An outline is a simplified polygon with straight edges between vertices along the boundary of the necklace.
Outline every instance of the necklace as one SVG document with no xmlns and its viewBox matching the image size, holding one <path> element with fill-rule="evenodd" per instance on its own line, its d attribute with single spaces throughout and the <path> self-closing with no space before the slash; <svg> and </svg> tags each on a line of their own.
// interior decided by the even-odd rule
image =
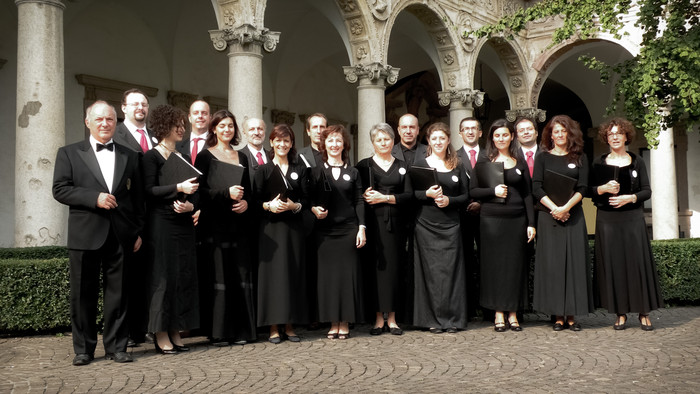
<svg viewBox="0 0 700 394">
<path fill-rule="evenodd" d="M 176 149 L 172 148 L 172 149 L 167 146 L 162 142 L 161 141 L 158 145 L 162 147 L 168 151 L 171 152 L 176 152 Z"/>
</svg>

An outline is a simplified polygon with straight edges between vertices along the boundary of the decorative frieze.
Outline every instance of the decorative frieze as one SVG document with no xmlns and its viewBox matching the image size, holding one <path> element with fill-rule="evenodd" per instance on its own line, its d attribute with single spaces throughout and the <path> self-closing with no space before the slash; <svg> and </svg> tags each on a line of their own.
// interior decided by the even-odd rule
<svg viewBox="0 0 700 394">
<path fill-rule="evenodd" d="M 518 109 L 506 110 L 506 118 L 509 122 L 513 122 L 519 117 L 524 117 L 535 120 L 540 123 L 543 123 L 546 119 L 546 111 L 541 109 L 533 108 L 516 108 Z"/>
<path fill-rule="evenodd" d="M 353 66 L 344 66 L 343 69 L 346 79 L 350 83 L 355 83 L 361 78 L 366 78 L 371 81 L 378 81 L 385 79 L 388 84 L 392 85 L 396 83 L 398 79 L 399 68 L 396 68 L 389 65 L 382 65 L 381 63 L 375 62 L 376 63 L 360 64 Z"/>
<path fill-rule="evenodd" d="M 273 124 L 286 124 L 290 126 L 294 125 L 296 114 L 288 111 L 281 110 L 275 109 L 271 109 L 271 119 Z"/>
<path fill-rule="evenodd" d="M 209 32 L 214 48 L 219 51 L 224 51 L 229 45 L 237 44 L 244 47 L 253 44 L 259 45 L 267 52 L 274 52 L 279 41 L 280 32 L 273 32 L 266 28 L 259 29 L 249 24 L 244 24 L 234 28 L 219 30 L 210 30 Z"/>
<path fill-rule="evenodd" d="M 458 102 L 467 105 L 472 104 L 476 107 L 483 105 L 485 92 L 466 88 L 468 89 L 451 90 L 438 92 L 439 105 L 443 106 L 447 106 L 454 102 Z"/>
</svg>

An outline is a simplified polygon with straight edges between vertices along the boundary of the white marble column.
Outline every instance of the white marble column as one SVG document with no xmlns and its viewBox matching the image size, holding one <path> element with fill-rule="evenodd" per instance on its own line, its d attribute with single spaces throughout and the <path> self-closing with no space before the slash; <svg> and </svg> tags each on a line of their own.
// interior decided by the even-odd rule
<svg viewBox="0 0 700 394">
<path fill-rule="evenodd" d="M 262 75 L 262 50 L 269 52 L 274 51 L 279 40 L 280 32 L 272 32 L 266 29 L 258 29 L 247 23 L 236 28 L 230 29 L 209 31 L 215 49 L 222 51 L 229 47 L 229 86 L 228 90 L 229 108 L 241 125 L 245 119 L 252 117 L 263 118 Z"/>
<path fill-rule="evenodd" d="M 371 141 L 369 137 L 369 131 L 372 126 L 381 122 L 385 122 L 385 92 L 386 84 L 393 85 L 397 80 L 400 69 L 378 63 L 365 64 L 367 65 L 347 66 L 343 67 L 347 82 L 354 83 L 359 81 L 358 88 L 358 146 L 356 147 L 358 154 L 358 160 L 369 156 L 373 153 L 373 149 Z"/>
<path fill-rule="evenodd" d="M 458 149 L 462 144 L 462 139 L 459 133 L 460 121 L 465 118 L 473 115 L 473 110 L 474 106 L 483 106 L 484 92 L 468 89 L 463 89 L 438 92 L 439 103 L 443 106 L 450 106 L 449 110 L 450 118 L 449 122 L 450 130 L 450 137 L 453 148 Z"/>
<path fill-rule="evenodd" d="M 651 160 L 649 164 L 652 194 L 652 226 L 654 239 L 674 239 L 679 237 L 678 205 L 677 186 L 673 130 L 673 128 L 661 129 L 658 139 L 659 144 L 655 149 L 651 149 Z"/>
<path fill-rule="evenodd" d="M 51 192 L 53 176 L 54 162 L 58 148 L 65 144 L 65 111 L 63 13 L 65 6 L 61 0 L 15 0 L 18 10 L 17 98 L 15 180 L 15 246 L 20 247 L 55 245 L 66 245 L 67 209 L 54 200 Z"/>
</svg>

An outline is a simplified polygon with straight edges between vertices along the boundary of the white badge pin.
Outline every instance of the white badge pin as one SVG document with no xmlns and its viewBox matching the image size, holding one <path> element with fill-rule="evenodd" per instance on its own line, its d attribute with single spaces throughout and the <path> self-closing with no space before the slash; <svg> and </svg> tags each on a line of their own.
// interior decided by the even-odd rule
<svg viewBox="0 0 700 394">
<path fill-rule="evenodd" d="M 520 176 L 522 175 L 522 173 L 520 169 L 516 169 L 516 173 Z"/>
<path fill-rule="evenodd" d="M 155 137 L 151 137 L 152 142 L 155 144 L 159 143 L 158 142 L 157 138 Z"/>
<path fill-rule="evenodd" d="M 399 172 L 401 175 L 405 175 L 406 173 L 406 169 L 402 167 L 400 169 L 399 167 Z"/>
<path fill-rule="evenodd" d="M 635 170 L 632 171 L 632 175 L 635 179 L 638 175 L 636 170 Z"/>
<path fill-rule="evenodd" d="M 292 172 L 290 175 L 290 178 L 293 180 L 297 180 L 299 176 L 298 175 L 296 172 Z"/>
<path fill-rule="evenodd" d="M 343 178 L 346 181 L 350 181 L 351 179 L 350 175 L 349 174 L 345 174 L 344 173 Z"/>
<path fill-rule="evenodd" d="M 452 178 L 453 182 L 455 182 L 455 183 L 459 182 L 459 178 L 455 175 L 453 175 Z"/>
<path fill-rule="evenodd" d="M 572 163 L 569 163 L 568 166 L 570 169 L 575 169 L 576 167 L 576 165 Z"/>
</svg>

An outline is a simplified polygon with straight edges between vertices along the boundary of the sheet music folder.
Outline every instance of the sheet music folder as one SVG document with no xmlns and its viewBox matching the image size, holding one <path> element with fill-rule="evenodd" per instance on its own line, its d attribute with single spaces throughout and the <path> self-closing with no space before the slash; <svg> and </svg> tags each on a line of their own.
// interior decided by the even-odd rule
<svg viewBox="0 0 700 394">
<path fill-rule="evenodd" d="M 159 185 L 170 185 L 179 183 L 191 178 L 200 176 L 203 174 L 180 155 L 175 153 L 171 153 L 163 166 L 162 166 L 159 178 Z"/>
<path fill-rule="evenodd" d="M 280 200 L 286 200 L 289 192 L 293 189 L 284 175 L 281 169 L 278 165 L 275 165 L 272 172 L 268 178 L 265 184 L 265 189 L 269 196 L 273 198 L 280 194 Z"/>
<path fill-rule="evenodd" d="M 409 172 L 412 184 L 414 190 L 426 190 L 435 185 L 439 185 L 437 177 L 437 173 L 434 168 L 428 167 L 413 166 L 409 168 Z"/>
<path fill-rule="evenodd" d="M 237 185 L 241 185 L 243 176 L 246 169 L 242 166 L 229 163 L 214 159 L 211 162 L 207 176 L 207 181 L 211 189 L 227 189 L 232 186 Z"/>
<path fill-rule="evenodd" d="M 543 188 L 547 196 L 558 206 L 562 206 L 566 204 L 574 193 L 574 189 L 577 183 L 577 179 L 549 170 L 545 170 L 543 181 Z"/>
<path fill-rule="evenodd" d="M 487 188 L 494 189 L 497 185 L 505 184 L 504 177 L 504 166 L 503 162 L 492 162 L 477 162 L 474 168 L 477 180 L 477 183 L 480 188 Z M 499 197 L 493 197 L 490 201 L 492 202 L 505 203 L 505 198 Z"/>
</svg>

